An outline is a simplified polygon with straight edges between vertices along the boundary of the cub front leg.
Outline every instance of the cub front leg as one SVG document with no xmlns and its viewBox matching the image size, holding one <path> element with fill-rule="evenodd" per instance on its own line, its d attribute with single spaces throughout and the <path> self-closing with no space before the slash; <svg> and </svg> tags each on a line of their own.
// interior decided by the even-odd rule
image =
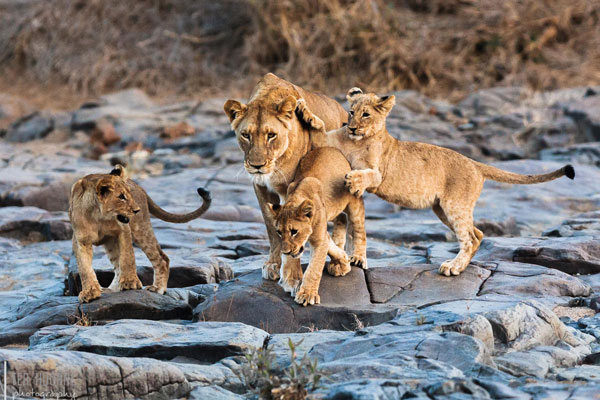
<svg viewBox="0 0 600 400">
<path fill-rule="evenodd" d="M 285 292 L 289 292 L 293 297 L 300 286 L 302 282 L 303 274 L 301 266 L 301 262 L 300 258 L 294 258 L 290 256 L 286 256 L 284 264 L 281 269 L 281 277 L 279 281 L 279 285 L 283 288 Z"/>
<path fill-rule="evenodd" d="M 368 269 L 367 260 L 366 241 L 365 216 L 364 203 L 362 197 L 357 198 L 353 198 L 349 203 L 347 207 L 348 216 L 351 223 L 353 242 L 353 253 L 350 262 L 351 265 L 359 267 L 363 269 Z"/>
<path fill-rule="evenodd" d="M 328 240 L 323 240 L 318 243 L 310 243 L 313 248 L 311 259 L 308 267 L 304 275 L 302 283 L 295 297 L 295 301 L 304 306 L 318 304 L 320 303 L 320 298 L 318 293 L 320 282 L 326 259 L 328 250 Z"/>
<path fill-rule="evenodd" d="M 337 246 L 333 239 L 329 236 L 329 243 L 328 254 L 331 259 L 329 264 L 327 268 L 329 274 L 333 276 L 343 276 L 350 272 L 351 268 L 350 265 L 350 260 L 348 256 L 343 249 Z"/>
<path fill-rule="evenodd" d="M 133 249 L 132 236 L 129 227 L 120 232 L 118 240 L 119 250 L 119 265 L 120 269 L 119 286 L 119 291 L 137 289 L 142 289 L 142 284 L 137 275 L 134 252 Z"/>
<path fill-rule="evenodd" d="M 378 187 L 381 183 L 382 177 L 378 170 L 372 169 L 365 169 L 363 170 L 353 170 L 347 173 L 345 177 L 345 185 L 352 194 L 357 197 L 361 197 L 364 193 L 364 191 L 370 188 L 374 188 Z"/>
<path fill-rule="evenodd" d="M 279 198 L 276 196 L 271 194 L 265 187 L 254 184 L 254 188 L 263 217 L 267 231 L 270 245 L 270 253 L 267 261 L 262 268 L 262 277 L 266 280 L 278 280 L 280 276 L 279 272 L 281 264 L 281 240 L 279 236 L 276 232 L 275 222 L 272 216 L 267 209 L 267 205 L 270 201 L 274 204 L 279 204 Z"/>
<path fill-rule="evenodd" d="M 76 257 L 78 267 L 78 271 L 81 279 L 82 289 L 79 295 L 79 301 L 82 303 L 88 302 L 100 297 L 102 290 L 92 266 L 92 261 L 93 251 L 91 241 L 79 240 L 74 236 L 72 241 L 73 245 L 73 251 Z"/>
</svg>

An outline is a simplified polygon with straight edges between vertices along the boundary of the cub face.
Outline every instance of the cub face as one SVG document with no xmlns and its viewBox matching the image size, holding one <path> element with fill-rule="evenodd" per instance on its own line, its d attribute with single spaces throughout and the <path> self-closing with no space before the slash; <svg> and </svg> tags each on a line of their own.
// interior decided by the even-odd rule
<svg viewBox="0 0 600 400">
<path fill-rule="evenodd" d="M 375 94 L 371 93 L 364 94 L 361 89 L 356 87 L 349 90 L 346 97 L 350 104 L 349 118 L 346 130 L 349 138 L 354 141 L 358 141 L 372 136 L 385 129 L 385 121 L 387 116 L 395 104 L 395 96 L 389 96 L 379 97 Z"/>
<path fill-rule="evenodd" d="M 299 258 L 304 251 L 306 243 L 312 233 L 313 204 L 311 200 L 305 200 L 299 204 L 293 204 L 287 203 L 282 207 L 278 205 L 268 204 L 268 207 L 275 221 L 277 232 L 281 239 L 282 247 L 282 253 L 290 256 L 294 258 Z"/>
<path fill-rule="evenodd" d="M 247 105 L 234 100 L 229 100 L 224 104 L 224 109 L 230 120 L 232 128 L 235 132 L 240 147 L 244 153 L 244 166 L 247 172 L 252 175 L 254 179 L 264 179 L 274 172 L 278 159 L 288 150 L 289 140 L 288 136 L 292 130 L 295 116 L 296 98 L 289 96 L 275 104 L 270 104 L 266 101 L 256 100 Z"/>
<path fill-rule="evenodd" d="M 124 180 L 119 175 L 113 175 L 117 169 L 115 169 L 111 174 L 99 180 L 96 186 L 96 193 L 102 215 L 105 219 L 115 219 L 120 223 L 125 224 L 129 223 L 130 218 L 139 212 L 140 208 L 134 199 Z"/>
</svg>

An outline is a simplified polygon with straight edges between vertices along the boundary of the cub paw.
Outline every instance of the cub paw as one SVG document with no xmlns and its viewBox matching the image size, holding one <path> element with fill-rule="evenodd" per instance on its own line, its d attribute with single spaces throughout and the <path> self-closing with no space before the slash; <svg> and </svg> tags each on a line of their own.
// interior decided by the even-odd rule
<svg viewBox="0 0 600 400">
<path fill-rule="evenodd" d="M 280 277 L 279 270 L 280 266 L 278 264 L 274 263 L 269 263 L 269 262 L 262 266 L 262 275 L 263 279 L 268 280 L 278 280 Z"/>
<path fill-rule="evenodd" d="M 351 269 L 349 260 L 347 256 L 342 259 L 331 260 L 327 267 L 328 273 L 333 276 L 345 276 Z"/>
<path fill-rule="evenodd" d="M 284 291 L 290 293 L 293 297 L 298 290 L 302 282 L 301 279 L 291 279 L 291 278 L 286 280 L 282 278 L 278 281 L 279 285 L 283 288 Z"/>
<path fill-rule="evenodd" d="M 367 260 L 366 256 L 365 256 L 353 255 L 350 260 L 350 264 L 353 266 L 359 267 L 365 270 L 368 269 Z"/>
<path fill-rule="evenodd" d="M 320 298 L 318 294 L 318 290 L 314 290 L 308 289 L 304 287 L 301 287 L 295 296 L 295 302 L 304 306 L 318 304 L 320 303 Z"/>
<path fill-rule="evenodd" d="M 349 192 L 355 196 L 359 197 L 363 195 L 366 188 L 363 176 L 359 171 L 352 171 L 347 173 L 345 177 L 345 185 Z"/>
<path fill-rule="evenodd" d="M 440 267 L 439 269 L 439 273 L 448 277 L 452 275 L 456 276 L 460 275 L 460 273 L 467 267 L 463 267 L 454 260 L 448 260 L 444 262 L 443 262 Z"/>
<path fill-rule="evenodd" d="M 80 293 L 78 297 L 80 303 L 86 303 L 91 301 L 100 297 L 102 292 L 102 288 L 97 283 L 91 287 L 87 288 L 84 288 Z"/>
<path fill-rule="evenodd" d="M 138 277 L 136 276 L 128 279 L 121 279 L 119 282 L 119 289 L 120 291 L 141 289 L 142 288 L 142 284 Z"/>
<path fill-rule="evenodd" d="M 164 294 L 166 290 L 166 287 L 159 287 L 155 285 L 150 285 L 145 288 L 146 290 L 160 294 Z"/>
</svg>

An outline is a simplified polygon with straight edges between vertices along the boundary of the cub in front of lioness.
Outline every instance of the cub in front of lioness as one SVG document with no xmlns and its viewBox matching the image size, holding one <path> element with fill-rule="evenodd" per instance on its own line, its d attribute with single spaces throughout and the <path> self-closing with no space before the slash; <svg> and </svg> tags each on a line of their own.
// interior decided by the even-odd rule
<svg viewBox="0 0 600 400">
<path fill-rule="evenodd" d="M 484 234 L 473 225 L 473 210 L 486 179 L 515 184 L 533 184 L 553 180 L 565 175 L 572 180 L 576 174 L 570 164 L 551 173 L 536 175 L 523 175 L 509 172 L 474 161 L 452 150 L 429 144 L 399 141 L 390 135 L 386 128 L 386 118 L 395 103 L 395 96 L 378 97 L 374 94 L 364 94 L 360 88 L 351 88 L 346 96 L 351 107 L 347 126 L 328 132 L 322 142 L 341 150 L 351 164 L 353 170 L 346 175 L 346 186 L 353 195 L 362 196 L 365 190 L 375 194 L 385 200 L 409 208 L 432 208 L 441 221 L 455 233 L 460 243 L 460 251 L 454 259 L 443 262 L 439 272 L 447 276 L 458 275 L 465 270 L 480 245 Z M 299 104 L 306 119 L 309 114 L 305 104 Z"/>
<path fill-rule="evenodd" d="M 102 291 L 92 266 L 93 245 L 104 245 L 107 255 L 114 267 L 115 276 L 109 288 L 114 291 L 140 289 L 142 284 L 137 275 L 133 246 L 133 242 L 142 249 L 154 267 L 154 282 L 146 289 L 162 294 L 166 291 L 169 274 L 169 258 L 162 250 L 154 235 L 150 220 L 150 214 L 167 222 L 184 223 L 199 217 L 209 208 L 211 202 L 210 193 L 201 187 L 197 190 L 203 201 L 202 206 L 193 212 L 186 214 L 170 214 L 156 205 L 143 189 L 127 177 L 124 168 L 119 165 L 109 174 L 94 174 L 86 176 L 75 183 L 71 189 L 69 215 L 73 229 L 73 250 L 75 254 L 82 283 L 82 290 L 79 295 L 80 302 L 88 302 L 100 297 Z"/>
<path fill-rule="evenodd" d="M 366 250 L 366 235 L 364 225 L 364 207 L 362 198 L 353 196 L 345 187 L 345 175 L 351 171 L 350 164 L 339 150 L 329 147 L 322 147 L 310 151 L 301 161 L 293 182 L 289 185 L 285 204 L 281 206 L 269 203 L 268 208 L 275 222 L 276 229 L 282 243 L 282 252 L 286 257 L 286 262 L 282 268 L 280 282 L 286 291 L 295 292 L 295 302 L 305 305 L 321 303 L 318 290 L 327 255 L 332 258 L 327 271 L 334 276 L 345 276 L 350 270 L 350 264 L 367 269 Z M 345 211 L 351 224 L 353 241 L 353 254 L 349 261 L 344 249 L 346 234 L 346 219 L 337 217 Z M 303 277 L 300 266 L 300 259 L 307 241 L 311 244 L 311 260 Z M 327 231 L 327 222 L 335 219 L 332 238 Z"/>
</svg>

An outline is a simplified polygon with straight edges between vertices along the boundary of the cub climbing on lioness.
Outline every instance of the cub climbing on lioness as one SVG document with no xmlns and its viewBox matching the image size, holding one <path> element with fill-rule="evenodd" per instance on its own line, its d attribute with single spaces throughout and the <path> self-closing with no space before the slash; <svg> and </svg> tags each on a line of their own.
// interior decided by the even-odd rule
<svg viewBox="0 0 600 400">
<path fill-rule="evenodd" d="M 387 201 L 409 208 L 417 209 L 431 207 L 440 220 L 455 233 L 460 244 L 460 251 L 454 259 L 443 262 L 440 267 L 440 273 L 447 276 L 458 275 L 465 270 L 480 245 L 484 234 L 473 225 L 473 210 L 486 179 L 515 184 L 533 184 L 553 180 L 565 175 L 572 180 L 576 175 L 571 164 L 547 174 L 525 175 L 508 172 L 470 159 L 452 150 L 429 144 L 396 140 L 386 130 L 386 118 L 395 103 L 395 96 L 379 97 L 373 93 L 365 94 L 358 88 L 351 88 L 346 96 L 351 108 L 347 126 L 326 133 L 321 129 L 325 137 L 320 142 L 341 150 L 353 168 L 346 176 L 345 184 L 349 191 L 356 196 L 362 196 L 365 190 L 378 196 Z M 300 104 L 299 108 L 306 119 L 310 119 L 306 104 Z M 313 126 L 319 126 L 318 117 L 313 115 Z"/>
<path fill-rule="evenodd" d="M 154 282 L 145 289 L 162 294 L 166 291 L 169 274 L 169 258 L 162 250 L 154 235 L 150 220 L 150 214 L 167 222 L 184 223 L 199 217 L 209 208 L 211 201 L 210 193 L 202 188 L 196 189 L 203 200 L 202 206 L 189 214 L 171 214 L 156 205 L 143 189 L 127 177 L 123 167 L 118 165 L 108 174 L 92 174 L 78 180 L 72 187 L 69 203 L 69 215 L 73 229 L 73 251 L 76 257 L 82 284 L 82 289 L 79 295 L 80 302 L 87 302 L 100 297 L 102 291 L 92 266 L 93 245 L 104 245 L 107 255 L 114 267 L 115 276 L 109 288 L 114 291 L 140 289 L 142 284 L 137 275 L 133 246 L 133 242 L 141 248 L 154 266 Z"/>
<path fill-rule="evenodd" d="M 351 270 L 350 263 L 367 270 L 366 249 L 366 235 L 364 225 L 364 207 L 362 198 L 353 196 L 344 186 L 345 175 L 351 171 L 350 165 L 339 150 L 329 147 L 321 147 L 311 151 L 301 160 L 293 182 L 289 185 L 285 204 L 281 206 L 268 203 L 268 209 L 274 219 L 277 232 L 281 239 L 283 253 L 286 257 L 286 261 L 282 268 L 280 282 L 284 289 L 295 294 L 295 302 L 305 305 L 321 303 L 318 291 L 320 282 L 327 255 L 332 258 L 327 271 L 334 276 L 344 276 Z M 338 217 L 343 211 L 347 214 L 352 230 L 353 244 L 353 254 L 349 261 L 344 249 L 346 234 L 346 219 Z M 311 260 L 303 277 L 300 266 L 300 259 L 307 241 L 311 244 Z M 327 231 L 327 222 L 335 219 L 332 238 Z"/>
</svg>

